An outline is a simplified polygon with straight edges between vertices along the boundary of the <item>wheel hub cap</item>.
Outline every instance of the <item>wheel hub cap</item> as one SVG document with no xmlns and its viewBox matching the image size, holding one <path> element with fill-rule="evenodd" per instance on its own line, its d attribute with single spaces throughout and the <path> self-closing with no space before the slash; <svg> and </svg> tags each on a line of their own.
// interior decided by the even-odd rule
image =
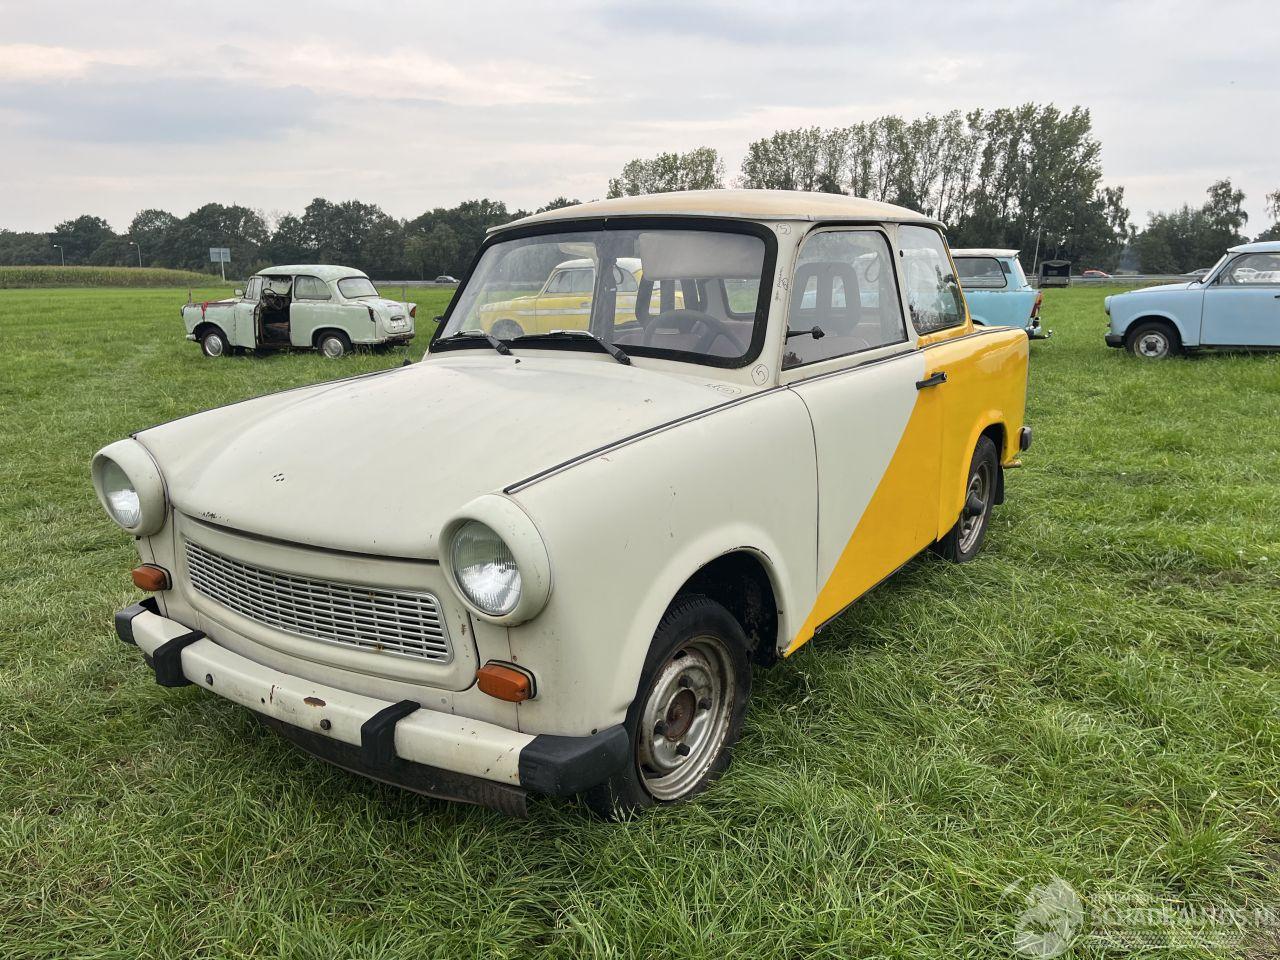
<svg viewBox="0 0 1280 960">
<path fill-rule="evenodd" d="M 642 781 L 649 793 L 659 800 L 675 799 L 693 788 L 715 761 L 725 740 L 734 708 L 731 661 L 722 641 L 713 637 L 701 637 L 690 641 L 675 651 L 656 676 L 639 719 L 636 747 L 636 761 Z"/>
</svg>

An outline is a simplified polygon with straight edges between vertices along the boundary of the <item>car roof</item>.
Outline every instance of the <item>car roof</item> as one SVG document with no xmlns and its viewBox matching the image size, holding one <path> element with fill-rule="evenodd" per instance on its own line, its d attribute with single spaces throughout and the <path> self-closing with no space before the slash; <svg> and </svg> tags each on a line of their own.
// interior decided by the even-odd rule
<svg viewBox="0 0 1280 960">
<path fill-rule="evenodd" d="M 1229 248 L 1229 252 L 1236 253 L 1280 252 L 1280 240 L 1273 240 L 1269 241 L 1261 241 L 1242 244 Z"/>
<path fill-rule="evenodd" d="M 1016 257 L 1020 251 L 1016 249 L 976 248 L 953 248 L 951 251 L 953 257 L 969 256 L 974 257 Z"/>
<path fill-rule="evenodd" d="M 364 272 L 353 268 L 337 265 L 298 264 L 269 267 L 259 271 L 259 275 L 268 276 L 287 276 L 304 275 L 313 276 L 326 281 L 336 280 L 351 277 L 368 277 Z"/>
<path fill-rule="evenodd" d="M 536 214 L 493 228 L 489 232 L 558 221 L 629 216 L 699 216 L 757 220 L 870 221 L 908 222 L 941 226 L 938 221 L 907 208 L 868 199 L 837 194 L 781 190 L 724 189 L 673 192 L 597 200 Z"/>
</svg>

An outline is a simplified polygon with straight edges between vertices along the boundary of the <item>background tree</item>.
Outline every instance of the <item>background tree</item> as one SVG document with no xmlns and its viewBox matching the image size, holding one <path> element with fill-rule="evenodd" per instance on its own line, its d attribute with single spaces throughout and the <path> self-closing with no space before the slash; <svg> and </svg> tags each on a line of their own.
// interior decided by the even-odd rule
<svg viewBox="0 0 1280 960">
<path fill-rule="evenodd" d="M 1233 187 L 1228 178 L 1212 184 L 1207 191 L 1207 200 L 1199 209 L 1185 205 L 1170 213 L 1150 213 L 1148 224 L 1135 241 L 1141 270 L 1146 273 L 1181 273 L 1212 265 L 1228 247 L 1245 241 L 1240 231 L 1247 221 L 1247 215 L 1243 210 L 1244 193 Z"/>
<path fill-rule="evenodd" d="M 266 226 L 260 213 L 244 206 L 211 203 L 200 207 L 178 221 L 169 232 L 171 265 L 177 268 L 217 272 L 217 266 L 209 261 L 209 248 L 220 246 L 230 247 L 232 260 L 231 272 L 242 277 L 265 263 L 263 251 L 269 239 Z"/>
<path fill-rule="evenodd" d="M 140 246 L 144 265 L 171 266 L 169 236 L 179 222 L 177 217 L 165 210 L 150 208 L 138 212 L 131 221 L 126 236 Z"/>
<path fill-rule="evenodd" d="M 685 153 L 664 153 L 650 159 L 634 159 L 625 164 L 619 177 L 609 180 L 607 197 L 615 197 L 686 190 L 713 189 L 723 188 L 724 169 L 723 162 L 715 148 L 701 147 Z"/>
<path fill-rule="evenodd" d="M 34 232 L 17 232 L 0 228 L 0 264 L 9 265 L 35 265 L 60 263 L 59 253 L 51 245 L 49 234 Z"/>
<path fill-rule="evenodd" d="M 67 264 L 87 264 L 94 252 L 106 241 L 116 236 L 105 219 L 90 215 L 82 215 L 72 220 L 68 220 L 56 225 L 49 237 L 49 243 L 61 245 Z M 58 251 L 51 251 L 56 255 Z"/>
<path fill-rule="evenodd" d="M 1256 239 L 1260 241 L 1267 240 L 1280 240 L 1280 189 L 1267 195 L 1267 211 L 1273 221 L 1273 225 L 1260 234 Z"/>
</svg>

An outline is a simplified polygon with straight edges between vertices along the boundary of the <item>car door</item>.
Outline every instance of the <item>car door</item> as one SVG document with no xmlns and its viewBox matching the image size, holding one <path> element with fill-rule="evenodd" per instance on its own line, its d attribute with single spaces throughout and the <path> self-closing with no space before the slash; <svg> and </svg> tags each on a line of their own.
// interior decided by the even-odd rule
<svg viewBox="0 0 1280 960">
<path fill-rule="evenodd" d="M 232 325 L 233 329 L 226 331 L 232 346 L 253 348 L 257 346 L 255 313 L 259 300 L 263 282 L 261 276 L 253 276 L 249 281 L 242 296 L 235 304 L 233 308 L 234 319 Z"/>
<path fill-rule="evenodd" d="M 586 329 L 589 324 L 594 287 L 594 270 L 591 266 L 579 267 L 575 266 L 558 271 L 551 279 L 546 288 L 536 301 L 535 314 L 530 325 L 526 327 L 526 332 L 546 332 L 558 329 Z"/>
<path fill-rule="evenodd" d="M 300 275 L 295 278 L 290 307 L 290 341 L 293 346 L 302 347 L 312 346 L 315 332 L 323 328 L 335 327 L 343 330 L 347 325 L 341 322 L 340 311 L 336 310 L 332 292 L 326 282 L 314 276 Z"/>
<path fill-rule="evenodd" d="M 816 448 L 818 509 L 817 566 L 818 600 L 801 634 L 806 636 L 933 541 L 937 523 L 941 397 L 926 378 L 926 359 L 908 333 L 889 234 L 881 228 L 833 228 L 812 232 L 801 246 L 789 305 L 787 338 L 783 359 L 783 382 L 803 400 L 809 412 Z"/>
<path fill-rule="evenodd" d="M 1201 344 L 1213 346 L 1280 346 L 1280 252 L 1245 253 L 1234 259 L 1204 291 L 1202 314 Z"/>
</svg>

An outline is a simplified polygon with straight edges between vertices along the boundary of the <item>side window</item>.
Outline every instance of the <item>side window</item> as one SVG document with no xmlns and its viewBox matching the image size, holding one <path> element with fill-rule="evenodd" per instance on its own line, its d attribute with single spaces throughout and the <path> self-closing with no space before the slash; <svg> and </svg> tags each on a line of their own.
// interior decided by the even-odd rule
<svg viewBox="0 0 1280 960">
<path fill-rule="evenodd" d="M 331 296 L 326 284 L 318 278 L 309 276 L 299 276 L 296 280 L 294 290 L 294 300 L 330 300 Z"/>
<path fill-rule="evenodd" d="M 255 302 L 260 298 L 262 283 L 262 278 L 255 276 L 249 282 L 246 288 L 244 299 Z"/>
<path fill-rule="evenodd" d="M 1262 284 L 1271 285 L 1280 284 L 1280 253 L 1256 253 L 1244 255 L 1236 259 L 1225 271 L 1220 282 L 1225 285 L 1257 285 Z"/>
<path fill-rule="evenodd" d="M 783 369 L 787 369 L 905 341 L 907 337 L 896 285 L 891 252 L 886 237 L 876 230 L 840 230 L 815 233 L 804 239 L 793 282 Z"/>
<path fill-rule="evenodd" d="M 920 335 L 959 325 L 964 322 L 965 313 L 960 287 L 952 271 L 946 249 L 940 234 L 933 228 L 910 225 L 903 225 L 898 228 L 907 290 L 907 299 L 913 324 Z"/>
<path fill-rule="evenodd" d="M 966 257 L 956 257 L 954 262 L 963 289 L 1000 289 L 1006 286 L 1006 274 L 1011 271 L 1007 264 L 992 257 Z"/>
<path fill-rule="evenodd" d="M 569 288 L 569 275 L 570 271 L 559 271 L 552 276 L 546 286 L 545 293 L 550 294 L 555 294 L 568 292 Z"/>
</svg>

